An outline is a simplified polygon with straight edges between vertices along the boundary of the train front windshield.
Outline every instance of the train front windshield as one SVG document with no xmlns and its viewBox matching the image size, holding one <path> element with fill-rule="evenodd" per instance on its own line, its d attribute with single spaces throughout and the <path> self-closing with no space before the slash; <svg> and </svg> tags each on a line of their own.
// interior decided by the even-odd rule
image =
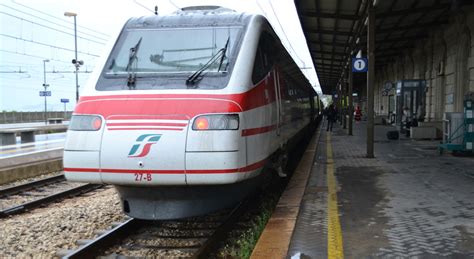
<svg viewBox="0 0 474 259">
<path fill-rule="evenodd" d="M 229 58 L 234 49 L 237 36 L 240 28 L 232 27 L 209 27 L 207 28 L 181 28 L 159 29 L 128 29 L 122 33 L 108 61 L 104 72 L 106 76 L 115 76 L 126 75 L 131 72 L 135 73 L 140 76 L 175 73 L 192 73 L 201 68 L 209 62 L 211 62 L 205 72 L 226 72 L 229 64 Z"/>
</svg>

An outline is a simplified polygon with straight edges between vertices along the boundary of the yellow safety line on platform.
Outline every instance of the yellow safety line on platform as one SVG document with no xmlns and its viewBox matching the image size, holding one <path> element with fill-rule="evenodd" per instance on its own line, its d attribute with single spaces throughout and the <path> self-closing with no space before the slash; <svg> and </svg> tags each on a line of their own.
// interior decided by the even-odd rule
<svg viewBox="0 0 474 259">
<path fill-rule="evenodd" d="M 22 152 L 27 151 L 38 149 L 38 147 L 34 146 L 32 147 L 31 147 L 15 149 L 0 151 L 0 154 L 7 154 L 18 153 Z"/>
<path fill-rule="evenodd" d="M 289 257 L 288 251 L 291 240 L 296 224 L 301 203 L 305 192 L 305 188 L 309 178 L 318 144 L 321 133 L 321 126 L 310 142 L 291 178 L 274 211 L 266 226 L 258 240 L 257 244 L 252 252 L 251 259 L 260 259 L 279 258 L 284 259 Z"/>
<path fill-rule="evenodd" d="M 327 150 L 327 174 L 328 196 L 328 234 L 327 238 L 328 242 L 328 258 L 344 258 L 343 248 L 342 235 L 341 227 L 339 219 L 337 197 L 337 188 L 336 179 L 334 173 L 334 164 L 332 150 L 331 139 L 331 135 L 327 134 L 326 142 Z"/>
</svg>

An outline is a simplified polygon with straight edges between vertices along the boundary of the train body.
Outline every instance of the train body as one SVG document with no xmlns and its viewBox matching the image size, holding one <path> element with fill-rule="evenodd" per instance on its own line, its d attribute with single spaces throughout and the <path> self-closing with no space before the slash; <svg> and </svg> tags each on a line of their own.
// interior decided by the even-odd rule
<svg viewBox="0 0 474 259">
<path fill-rule="evenodd" d="M 264 167 L 289 150 L 288 145 L 315 123 L 319 112 L 318 96 L 285 49 L 265 18 L 259 15 L 240 13 L 228 9 L 213 7 L 186 8 L 171 15 L 132 18 L 126 23 L 117 39 L 90 78 L 74 111 L 67 135 L 64 153 L 64 172 L 69 181 L 112 184 L 117 188 L 125 213 L 133 217 L 145 219 L 179 218 L 207 213 L 236 203 L 261 184 Z"/>
</svg>

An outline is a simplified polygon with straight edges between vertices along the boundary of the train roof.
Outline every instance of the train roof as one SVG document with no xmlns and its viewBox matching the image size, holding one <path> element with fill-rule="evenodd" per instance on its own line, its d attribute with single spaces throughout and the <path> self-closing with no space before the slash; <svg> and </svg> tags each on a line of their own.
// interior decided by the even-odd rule
<svg viewBox="0 0 474 259">
<path fill-rule="evenodd" d="M 126 29 L 137 28 L 148 28 L 193 27 L 216 26 L 243 25 L 248 24 L 250 19 L 255 16 L 260 16 L 258 15 L 239 12 L 218 6 L 198 6 L 194 7 L 189 7 L 183 8 L 169 15 L 160 16 L 162 15 L 143 16 L 129 19 L 125 27 Z"/>
</svg>

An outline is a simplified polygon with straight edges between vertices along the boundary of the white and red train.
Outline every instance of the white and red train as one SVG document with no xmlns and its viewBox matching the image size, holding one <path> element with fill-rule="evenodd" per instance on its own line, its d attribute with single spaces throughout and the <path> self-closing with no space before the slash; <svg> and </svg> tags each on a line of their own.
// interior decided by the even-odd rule
<svg viewBox="0 0 474 259">
<path fill-rule="evenodd" d="M 285 49 L 265 18 L 261 16 L 242 13 L 219 7 L 191 7 L 167 16 L 152 16 L 129 19 L 108 54 L 101 62 L 89 81 L 74 111 L 67 135 L 64 153 L 64 169 L 67 180 L 74 181 L 113 184 L 120 195 L 124 212 L 133 217 L 145 219 L 179 218 L 207 213 L 236 203 L 261 184 L 265 166 L 281 166 L 278 162 L 291 148 L 292 144 L 315 124 L 319 115 L 319 101 L 318 96 Z"/>
</svg>

